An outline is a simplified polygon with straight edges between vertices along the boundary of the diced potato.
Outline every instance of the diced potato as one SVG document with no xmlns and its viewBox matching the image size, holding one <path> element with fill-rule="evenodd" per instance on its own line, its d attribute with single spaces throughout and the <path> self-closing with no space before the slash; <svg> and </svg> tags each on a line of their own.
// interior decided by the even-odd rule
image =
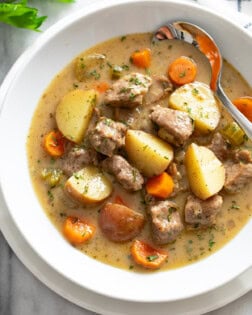
<svg viewBox="0 0 252 315">
<path fill-rule="evenodd" d="M 138 130 L 128 130 L 126 134 L 125 143 L 126 150 L 129 158 L 132 162 L 145 176 L 150 177 L 157 175 L 161 173 L 166 169 L 173 158 L 173 150 L 171 146 L 167 143 L 159 138 L 151 134 Z"/>
<path fill-rule="evenodd" d="M 193 143 L 189 145 L 185 154 L 185 160 L 184 160 L 186 168 L 188 179 L 192 192 L 200 199 L 204 200 L 210 197 L 219 192 L 222 188 L 224 184 L 225 180 L 225 169 L 223 165 L 219 159 L 215 155 L 211 150 L 205 147 L 196 145 L 197 144 Z"/>
<path fill-rule="evenodd" d="M 76 78 L 80 81 L 84 81 L 84 80 L 92 78 L 96 80 L 99 79 L 100 75 L 98 71 L 99 68 L 105 60 L 106 59 L 105 55 L 104 55 L 96 53 L 89 55 L 85 56 L 81 56 L 76 59 L 75 68 L 75 72 Z"/>
<path fill-rule="evenodd" d="M 76 89 L 66 94 L 58 105 L 56 109 L 56 120 L 58 128 L 66 138 L 76 143 L 78 143 L 82 141 L 89 124 L 94 108 L 96 104 L 96 92 L 93 90 L 80 90 Z"/>
<path fill-rule="evenodd" d="M 107 198 L 112 192 L 112 185 L 108 178 L 96 167 L 92 166 L 88 166 L 75 173 L 66 181 L 65 186 L 66 191 L 75 199 L 85 204 L 91 204 L 100 202 Z"/>
<path fill-rule="evenodd" d="M 175 90 L 171 95 L 169 99 L 169 106 L 174 109 L 183 111 L 188 113 L 194 121 L 195 125 L 195 129 L 203 133 L 215 130 L 218 125 L 221 116 L 217 101 L 214 96 L 214 95 L 209 86 L 203 83 L 199 82 L 193 82 L 182 86 Z"/>
</svg>

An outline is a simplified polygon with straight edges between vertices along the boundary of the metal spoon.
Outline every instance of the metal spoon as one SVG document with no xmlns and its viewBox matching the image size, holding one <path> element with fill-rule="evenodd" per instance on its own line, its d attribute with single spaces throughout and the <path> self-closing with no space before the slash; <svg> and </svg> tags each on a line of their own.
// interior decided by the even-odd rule
<svg viewBox="0 0 252 315">
<path fill-rule="evenodd" d="M 175 39 L 181 40 L 193 45 L 197 48 L 206 56 L 210 63 L 212 70 L 212 74 L 210 86 L 227 110 L 244 131 L 250 140 L 252 140 L 252 123 L 234 106 L 225 93 L 221 87 L 221 83 L 222 59 L 220 51 L 212 37 L 205 31 L 196 25 L 187 22 L 181 21 L 177 21 L 163 26 L 158 29 L 154 36 L 154 40 Z"/>
</svg>

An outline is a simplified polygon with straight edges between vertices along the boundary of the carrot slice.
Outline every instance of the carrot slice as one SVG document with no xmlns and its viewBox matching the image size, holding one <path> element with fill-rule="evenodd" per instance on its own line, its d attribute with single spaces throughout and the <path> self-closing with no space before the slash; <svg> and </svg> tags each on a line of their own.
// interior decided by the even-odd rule
<svg viewBox="0 0 252 315">
<path fill-rule="evenodd" d="M 145 69 L 149 68 L 151 61 L 151 53 L 150 49 L 144 49 L 140 51 L 136 51 L 131 55 L 130 60 L 134 65 L 140 68 L 145 68 Z"/>
<path fill-rule="evenodd" d="M 252 97 L 246 96 L 238 98 L 234 100 L 233 99 L 233 104 L 238 108 L 243 115 L 247 117 L 250 122 L 252 122 Z"/>
<path fill-rule="evenodd" d="M 93 87 L 100 93 L 103 93 L 107 91 L 109 89 L 110 85 L 106 82 L 101 82 L 97 84 Z"/>
<path fill-rule="evenodd" d="M 60 131 L 54 131 L 54 130 L 50 132 L 44 137 L 44 148 L 46 152 L 50 155 L 54 157 L 59 157 L 63 155 L 64 154 L 65 140 L 65 139 Z"/>
<path fill-rule="evenodd" d="M 131 254 L 135 262 L 140 265 L 146 268 L 152 269 L 156 269 L 160 267 L 164 262 L 168 256 L 168 252 L 158 249 L 154 248 L 148 244 L 140 240 L 135 240 L 132 245 L 131 248 Z"/>
<path fill-rule="evenodd" d="M 77 217 L 73 217 L 69 216 L 71 217 L 67 217 L 64 223 L 63 228 L 63 233 L 70 243 L 74 244 L 75 245 L 81 244 L 87 241 L 92 237 L 93 237 L 95 231 L 95 227 L 92 225 L 88 223 L 83 221 Z"/>
<path fill-rule="evenodd" d="M 168 174 L 165 172 L 161 173 L 161 174 L 154 177 L 148 179 L 146 185 L 146 187 L 147 193 L 155 197 L 162 198 L 166 198 L 170 196 L 173 191 L 174 187 L 174 183 L 172 177 Z"/>
<path fill-rule="evenodd" d="M 168 69 L 168 75 L 171 81 L 175 84 L 180 86 L 194 81 L 197 73 L 197 66 L 195 62 L 190 58 L 185 56 L 181 56 L 173 61 L 169 66 Z"/>
</svg>

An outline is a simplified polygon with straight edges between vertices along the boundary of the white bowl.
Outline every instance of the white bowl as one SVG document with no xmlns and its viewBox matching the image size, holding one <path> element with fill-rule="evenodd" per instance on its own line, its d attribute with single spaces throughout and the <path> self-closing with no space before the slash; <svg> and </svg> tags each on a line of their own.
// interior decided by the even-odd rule
<svg viewBox="0 0 252 315">
<path fill-rule="evenodd" d="M 209 257 L 191 265 L 171 271 L 139 274 L 117 269 L 94 260 L 75 249 L 66 242 L 48 219 L 37 199 L 30 180 L 27 162 L 25 142 L 33 113 L 40 97 L 54 76 L 80 52 L 97 43 L 118 35 L 130 33 L 152 31 L 167 21 L 180 20 L 186 20 L 197 24 L 206 29 L 216 40 L 223 55 L 228 60 L 239 70 L 246 79 L 252 86 L 252 73 L 249 66 L 251 62 L 252 40 L 251 36 L 245 31 L 226 19 L 190 3 L 160 0 L 144 1 L 136 1 L 115 0 L 104 2 L 98 2 L 61 21 L 44 33 L 34 45 L 19 60 L 19 71 L 8 79 L 9 84 L 4 84 L 0 92 L 1 97 L 0 102 L 2 109 L 0 121 L 0 142 L 1 152 L 0 175 L 2 191 L 10 213 L 18 229 L 35 252 L 48 264 L 67 278 L 81 286 L 104 295 L 125 300 L 150 302 L 173 301 L 187 298 L 201 294 L 214 289 L 226 283 L 240 274 L 252 265 L 251 241 L 252 237 L 252 220 L 247 224 L 237 236 L 222 249 Z"/>
</svg>

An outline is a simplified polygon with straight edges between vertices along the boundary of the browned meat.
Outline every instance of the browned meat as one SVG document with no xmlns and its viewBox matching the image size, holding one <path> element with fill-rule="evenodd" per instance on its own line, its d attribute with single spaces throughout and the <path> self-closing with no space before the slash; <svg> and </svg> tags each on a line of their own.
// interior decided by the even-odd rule
<svg viewBox="0 0 252 315">
<path fill-rule="evenodd" d="M 66 175 L 70 176 L 75 172 L 79 171 L 81 169 L 86 165 L 92 164 L 97 166 L 98 162 L 98 155 L 96 151 L 92 148 L 87 148 L 75 147 L 70 150 L 61 160 L 62 164 L 61 168 Z"/>
<path fill-rule="evenodd" d="M 125 144 L 125 133 L 127 129 L 123 123 L 116 122 L 110 119 L 102 116 L 94 128 L 94 129 L 90 131 L 88 138 L 91 145 L 99 152 L 103 154 L 108 156 L 112 156 L 115 152 Z"/>
<path fill-rule="evenodd" d="M 186 202 L 185 207 L 185 222 L 189 224 L 188 228 L 192 228 L 196 229 L 201 228 L 205 228 L 214 225 L 216 221 L 216 217 L 219 212 L 223 202 L 223 198 L 219 195 L 215 195 L 208 199 L 204 201 L 200 199 L 193 195 L 189 195 Z"/>
<path fill-rule="evenodd" d="M 226 172 L 226 177 L 224 187 L 225 190 L 230 193 L 235 193 L 239 192 L 242 188 L 252 180 L 252 163 L 247 164 L 239 163 L 234 163 L 229 161 L 229 162 L 224 164 Z"/>
<path fill-rule="evenodd" d="M 217 157 L 219 159 L 222 161 L 226 159 L 228 156 L 228 148 L 227 143 L 220 133 L 216 132 L 218 133 L 215 133 L 212 139 L 210 144 L 207 147 L 214 152 L 214 153 Z"/>
<path fill-rule="evenodd" d="M 187 139 L 189 138 L 193 131 L 193 121 L 187 113 L 180 111 L 162 107 L 158 105 L 154 109 L 150 116 L 151 120 L 159 126 L 166 133 L 164 134 L 160 132 L 159 135 L 167 141 L 172 143 L 176 145 L 180 145 L 184 144 Z"/>
<path fill-rule="evenodd" d="M 120 79 L 115 82 L 109 90 L 107 90 L 104 96 L 104 103 L 112 106 L 121 107 L 132 108 L 137 106 L 142 105 L 144 96 L 147 92 L 152 82 L 152 80 L 149 76 L 138 73 L 132 73 L 124 76 Z"/>
<path fill-rule="evenodd" d="M 231 157 L 235 160 L 234 161 L 238 162 L 247 163 L 252 163 L 252 155 L 251 151 L 250 151 L 246 149 L 238 149 L 233 152 L 233 156 Z"/>
<path fill-rule="evenodd" d="M 126 190 L 131 191 L 136 191 L 142 189 L 142 186 L 144 182 L 144 180 L 142 176 L 138 170 L 130 165 L 127 161 L 126 159 L 119 155 L 115 155 L 111 157 L 106 159 L 102 162 L 102 165 L 103 169 L 109 173 L 111 173 L 115 176 L 117 180 Z"/>
<path fill-rule="evenodd" d="M 151 104 L 157 102 L 162 99 L 164 98 L 172 92 L 173 88 L 173 86 L 167 77 L 162 75 L 163 76 L 156 75 L 154 76 L 153 77 L 153 82 L 148 92 L 145 97 L 145 100 L 147 104 Z"/>
<path fill-rule="evenodd" d="M 128 241 L 132 239 L 139 234 L 143 227 L 145 222 L 144 216 L 142 214 L 135 211 L 123 205 L 112 203 L 107 203 L 101 210 L 99 216 L 99 225 L 104 235 L 110 240 L 116 242 L 124 242 Z"/>
<path fill-rule="evenodd" d="M 185 167 L 183 164 L 180 164 L 180 165 L 174 162 L 171 162 L 169 165 L 168 169 L 168 173 L 172 176 L 174 184 L 174 188 L 172 193 L 171 196 L 172 197 L 176 196 L 178 193 L 187 191 L 189 188 L 189 186 L 186 174 Z"/>
<path fill-rule="evenodd" d="M 179 212 L 177 211 L 177 207 L 176 203 L 166 200 L 167 201 L 162 201 L 151 204 L 150 209 L 151 222 L 152 230 L 152 234 L 154 242 L 158 244 L 164 244 L 172 242 L 176 239 L 183 229 L 183 224 L 181 220 Z"/>
<path fill-rule="evenodd" d="M 146 106 L 142 106 L 140 111 L 138 107 L 132 109 L 120 108 L 115 108 L 115 120 L 118 121 L 124 122 L 130 129 L 142 130 L 146 132 L 152 133 L 156 132 L 153 124 L 149 118 L 150 112 L 151 112 L 151 108 Z"/>
</svg>

